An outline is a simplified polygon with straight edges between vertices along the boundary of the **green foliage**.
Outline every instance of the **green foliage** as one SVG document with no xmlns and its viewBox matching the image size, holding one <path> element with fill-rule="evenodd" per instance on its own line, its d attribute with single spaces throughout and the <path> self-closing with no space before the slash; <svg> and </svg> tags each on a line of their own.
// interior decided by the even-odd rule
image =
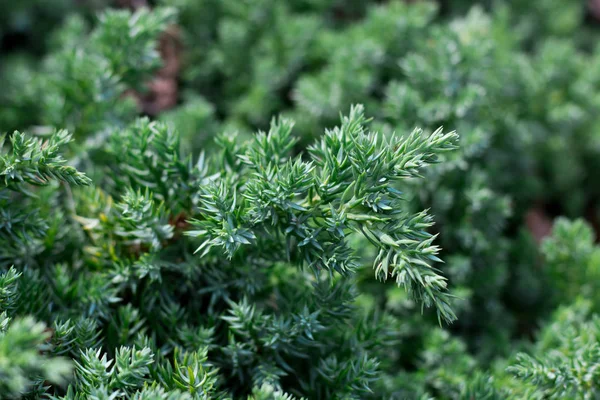
<svg viewBox="0 0 600 400">
<path fill-rule="evenodd" d="M 7 114 L 7 121 L 0 121 L 3 129 L 20 127 L 8 125 L 12 122 L 67 127 L 78 135 L 94 133 L 107 127 L 123 124 L 124 119 L 135 115 L 136 105 L 125 93 L 133 89 L 141 90 L 149 75 L 162 64 L 156 46 L 158 36 L 174 18 L 174 10 L 166 8 L 150 12 L 144 8 L 134 13 L 118 10 L 109 10 L 101 15 L 92 31 L 82 16 L 75 14 L 68 19 L 53 36 L 55 51 L 43 58 L 38 74 L 34 74 L 31 82 L 23 82 L 24 77 L 31 77 L 26 71 L 8 71 L 6 79 L 9 83 L 14 75 L 26 75 L 19 81 L 31 87 L 24 91 L 20 87 L 16 98 L 12 97 L 5 99 L 11 107 L 20 107 Z M 14 115 L 15 111 L 29 115 Z"/>
<path fill-rule="evenodd" d="M 431 244 L 434 238 L 425 231 L 432 224 L 426 214 L 407 215 L 400 210 L 399 192 L 391 185 L 396 180 L 417 177 L 421 166 L 437 162 L 437 154 L 452 149 L 456 134 L 443 134 L 440 130 L 425 138 L 418 130 L 404 139 L 394 138 L 384 139 L 377 133 L 366 131 L 362 107 L 354 107 L 342 121 L 341 126 L 326 132 L 322 140 L 309 148 L 309 161 L 287 156 L 294 143 L 290 138 L 292 123 L 286 120 L 273 121 L 268 133 L 259 133 L 243 154 L 238 154 L 237 177 L 231 189 L 226 186 L 233 180 L 226 175 L 206 188 L 198 204 L 203 213 L 203 220 L 190 220 L 194 229 L 185 234 L 204 240 L 197 250 L 205 255 L 214 247 L 221 247 L 231 260 L 242 246 L 266 242 L 272 246 L 282 238 L 287 260 L 307 265 L 317 276 L 323 271 L 345 275 L 357 268 L 345 238 L 352 233 L 361 234 L 380 250 L 374 265 L 379 280 L 393 278 L 426 306 L 435 306 L 439 316 L 450 321 L 454 318 L 445 289 L 445 279 L 437 274 L 427 261 L 437 261 L 437 247 Z"/>
<path fill-rule="evenodd" d="M 519 353 L 513 363 L 508 369 L 510 373 L 531 385 L 522 391 L 536 397 L 551 398 L 580 398 L 585 399 L 597 397 L 599 392 L 597 373 L 599 361 L 600 321 L 597 313 L 598 301 L 597 297 L 598 287 L 597 271 L 600 264 L 599 252 L 600 246 L 594 245 L 594 235 L 589 225 L 580 220 L 571 222 L 560 218 L 556 223 L 552 234 L 543 244 L 543 252 L 546 260 L 549 278 L 556 287 L 557 302 L 568 305 L 559 308 L 538 335 L 538 340 L 529 354 Z"/>
<path fill-rule="evenodd" d="M 308 0 L 161 0 L 127 10 L 102 2 L 21 2 L 0 11 L 0 398 L 105 399 L 491 399 L 598 398 L 598 274 L 600 262 L 597 240 L 600 104 L 598 32 L 582 1 L 546 0 L 374 1 Z M 167 73 L 172 74 L 176 105 L 151 117 L 140 115 L 145 96 L 155 96 Z M 172 53 L 165 43 L 165 31 L 176 44 Z"/>
<path fill-rule="evenodd" d="M 337 127 L 308 149 L 308 159 L 292 155 L 292 120 L 274 120 L 268 133 L 260 133 L 244 145 L 224 138 L 218 144 L 219 151 L 195 161 L 181 153 L 178 133 L 165 124 L 139 119 L 126 129 L 109 134 L 105 155 L 98 155 L 97 169 L 105 165 L 104 187 L 120 200 L 113 204 L 110 195 L 97 188 L 73 191 L 71 209 L 64 209 L 79 226 L 78 265 L 67 263 L 50 265 L 55 272 L 38 278 L 40 285 L 48 287 L 48 304 L 55 312 L 43 316 L 54 323 L 56 352 L 75 357 L 76 381 L 64 396 L 107 396 L 131 398 L 144 395 L 145 387 L 179 390 L 198 399 L 254 392 L 256 396 L 284 396 L 282 379 L 295 370 L 297 381 L 284 384 L 309 397 L 358 398 L 370 392 L 380 365 L 367 341 L 358 360 L 353 357 L 367 326 L 347 333 L 342 326 L 360 323 L 353 314 L 353 276 L 358 267 L 352 234 L 360 235 L 380 251 L 373 266 L 380 281 L 392 277 L 424 306 L 434 306 L 440 319 L 453 320 L 444 278 L 429 264 L 438 260 L 434 237 L 426 231 L 432 220 L 424 213 L 404 213 L 399 193 L 392 185 L 395 181 L 418 178 L 423 167 L 438 161 L 438 154 L 454 149 L 455 134 L 437 131 L 427 136 L 417 130 L 404 137 L 385 137 L 367 129 L 363 108 L 356 105 Z M 45 155 L 29 157 L 43 178 L 56 177 L 75 184 L 89 184 L 89 178 L 71 168 L 72 175 L 44 173 L 42 166 L 65 163 L 56 153 L 58 145 L 31 140 L 28 147 Z M 6 276 L 6 309 L 15 308 L 11 290 L 17 277 L 14 272 Z M 39 183 L 40 178 L 22 167 L 26 182 Z M 112 333 L 101 344 L 98 330 L 102 325 Z M 189 313 L 196 307 L 207 308 L 207 316 L 199 317 Z M 305 362 L 315 363 L 315 369 L 299 374 Z M 237 376 L 240 384 L 224 383 L 228 376 Z M 284 275 L 304 284 L 294 288 Z M 54 140 L 61 144 L 69 138 L 61 133 Z M 23 157 L 14 155 L 5 162 L 11 165 Z M 14 146 L 13 154 L 24 154 L 20 146 Z M 183 278 L 190 284 L 170 286 Z M 199 328 L 206 324 L 214 324 L 210 331 Z M 80 314 L 92 319 L 72 320 Z M 208 346 L 198 353 L 196 345 Z M 101 349 L 115 354 L 113 360 Z M 156 298 L 157 288 L 166 290 Z M 179 332 L 180 323 L 189 327 Z M 68 318 L 56 321 L 52 315 Z"/>
<path fill-rule="evenodd" d="M 535 398 L 574 398 L 589 399 L 597 397 L 599 392 L 597 374 L 599 359 L 598 337 L 600 324 L 597 315 L 589 315 L 590 303 L 580 302 L 570 307 L 559 309 L 552 323 L 545 327 L 541 334 L 540 340 L 533 351 L 533 355 L 522 353 L 517 355 L 514 364 L 508 368 L 508 372 L 513 374 L 520 379 L 532 385 L 523 392 Z"/>
<path fill-rule="evenodd" d="M 89 185 L 92 181 L 84 174 L 67 164 L 59 150 L 71 141 L 71 135 L 63 130 L 52 134 L 45 140 L 16 132 L 11 135 L 8 145 L 5 136 L 0 137 L 0 207 L 0 237 L 4 248 L 0 256 L 0 264 L 7 266 L 14 264 L 27 264 L 33 262 L 32 258 L 53 247 L 64 233 L 58 232 L 61 216 L 60 211 L 45 218 L 40 215 L 45 210 L 48 214 L 52 205 L 59 201 L 61 189 L 54 182 L 59 181 L 74 185 Z M 33 186 L 49 186 L 34 194 L 29 187 Z"/>
<path fill-rule="evenodd" d="M 569 303 L 574 301 L 578 296 L 582 295 L 593 301 L 594 306 L 599 304 L 597 296 L 597 282 L 599 282 L 600 256 L 600 248 L 594 245 L 595 237 L 591 227 L 582 220 L 570 221 L 558 218 L 553 229 L 553 235 L 546 239 L 541 247 L 546 261 L 546 269 L 552 284 L 556 286 L 555 291 L 559 297 L 558 303 Z"/>
<path fill-rule="evenodd" d="M 43 323 L 36 322 L 31 318 L 22 318 L 11 320 L 4 311 L 0 316 L 0 373 L 2 377 L 0 381 L 0 390 L 4 398 L 17 398 L 33 385 L 40 385 L 44 379 L 55 384 L 63 384 L 69 376 L 71 367 L 67 360 L 60 357 L 48 357 L 47 352 L 47 346 L 46 342 L 50 335 Z"/>
<path fill-rule="evenodd" d="M 62 130 L 52 134 L 46 142 L 38 138 L 29 138 L 18 131 L 10 136 L 10 147 L 12 151 L 0 156 L 0 175 L 4 178 L 3 187 L 14 190 L 18 187 L 18 183 L 23 182 L 35 185 L 46 185 L 51 178 L 75 185 L 88 185 L 92 182 L 82 173 L 70 166 L 65 165 L 66 161 L 59 152 L 60 147 L 72 140 L 67 131 Z M 5 138 L 4 136 L 0 138 L 0 147 L 4 147 Z"/>
</svg>

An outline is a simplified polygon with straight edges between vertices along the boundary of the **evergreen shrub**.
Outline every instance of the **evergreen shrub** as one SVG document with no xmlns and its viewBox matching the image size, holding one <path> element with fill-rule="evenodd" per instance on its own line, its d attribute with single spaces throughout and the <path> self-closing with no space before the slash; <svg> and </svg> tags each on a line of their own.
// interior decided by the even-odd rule
<svg viewBox="0 0 600 400">
<path fill-rule="evenodd" d="M 598 25 L 584 1 L 467 0 L 453 1 L 270 0 L 30 1 L 0 5 L 0 399 L 546 399 L 592 399 L 600 397 L 600 248 L 597 243 L 600 157 L 600 53 Z"/>
</svg>

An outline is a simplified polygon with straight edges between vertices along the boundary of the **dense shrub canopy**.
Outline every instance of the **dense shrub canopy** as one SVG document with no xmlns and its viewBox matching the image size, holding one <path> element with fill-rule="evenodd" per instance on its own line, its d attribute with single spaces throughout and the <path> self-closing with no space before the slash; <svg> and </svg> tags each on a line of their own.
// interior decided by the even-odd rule
<svg viewBox="0 0 600 400">
<path fill-rule="evenodd" d="M 31 1 L 0 5 L 0 357 L 0 399 L 106 399 L 592 399 L 600 396 L 600 247 L 595 243 L 600 214 L 596 172 L 600 170 L 600 51 L 594 5 L 574 0 L 439 1 L 279 0 Z"/>
</svg>

